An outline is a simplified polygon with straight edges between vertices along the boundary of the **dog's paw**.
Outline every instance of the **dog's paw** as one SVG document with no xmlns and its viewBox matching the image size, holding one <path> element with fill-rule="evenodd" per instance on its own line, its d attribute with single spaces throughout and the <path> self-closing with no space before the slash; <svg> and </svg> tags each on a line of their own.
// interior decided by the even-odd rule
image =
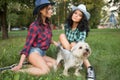
<svg viewBox="0 0 120 80">
<path fill-rule="evenodd" d="M 78 72 L 75 72 L 74 75 L 76 76 L 80 76 L 82 75 Z"/>
<path fill-rule="evenodd" d="M 63 72 L 63 75 L 68 77 L 70 75 L 67 73 Z"/>
</svg>

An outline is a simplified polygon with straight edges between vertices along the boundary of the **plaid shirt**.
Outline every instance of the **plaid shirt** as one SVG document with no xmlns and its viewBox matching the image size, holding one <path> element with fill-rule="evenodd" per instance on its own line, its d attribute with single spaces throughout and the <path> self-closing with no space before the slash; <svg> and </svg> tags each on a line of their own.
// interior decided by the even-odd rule
<svg viewBox="0 0 120 80">
<path fill-rule="evenodd" d="M 49 28 L 49 24 L 45 25 L 41 25 L 41 27 L 38 22 L 39 21 L 34 21 L 30 26 L 28 32 L 28 34 L 26 40 L 26 45 L 25 43 L 24 48 L 21 52 L 21 54 L 25 54 L 27 57 L 29 53 L 31 47 L 37 47 L 43 50 L 47 50 L 49 47 L 51 42 L 52 32 L 50 26 Z"/>
<path fill-rule="evenodd" d="M 70 43 L 72 42 L 85 41 L 86 37 L 86 31 L 84 31 L 80 32 L 77 27 L 75 30 L 70 29 L 72 28 L 67 27 L 67 25 L 65 25 L 65 34 L 67 38 Z"/>
</svg>

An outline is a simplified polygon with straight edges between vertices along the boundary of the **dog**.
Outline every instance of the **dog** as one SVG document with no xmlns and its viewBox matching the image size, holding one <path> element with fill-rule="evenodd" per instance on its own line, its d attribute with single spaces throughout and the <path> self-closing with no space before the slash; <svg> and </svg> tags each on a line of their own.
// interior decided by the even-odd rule
<svg viewBox="0 0 120 80">
<path fill-rule="evenodd" d="M 61 46 L 59 46 L 60 49 L 57 55 L 57 57 L 56 62 L 57 62 L 56 66 L 54 66 L 55 71 L 57 71 L 57 68 L 59 67 L 57 67 L 61 60 L 65 61 L 64 62 L 64 66 L 63 75 L 68 76 L 69 76 L 68 71 L 71 67 L 74 67 L 75 68 L 75 72 L 74 75 L 79 76 L 80 76 L 79 70 L 82 68 L 83 60 L 89 57 L 91 53 L 91 49 L 89 45 L 87 44 L 89 43 L 83 42 L 79 42 L 73 47 L 71 47 L 73 48 L 69 51 L 65 49 Z"/>
</svg>

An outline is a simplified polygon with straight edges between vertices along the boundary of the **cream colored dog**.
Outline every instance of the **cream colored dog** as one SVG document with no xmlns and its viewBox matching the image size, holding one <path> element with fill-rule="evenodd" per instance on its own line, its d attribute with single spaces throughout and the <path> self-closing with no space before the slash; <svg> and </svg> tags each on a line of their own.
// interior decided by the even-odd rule
<svg viewBox="0 0 120 80">
<path fill-rule="evenodd" d="M 77 76 L 80 76 L 79 70 L 82 68 L 83 60 L 87 58 L 89 58 L 87 57 L 91 54 L 91 50 L 88 44 L 88 43 L 83 42 L 79 42 L 70 50 L 72 51 L 69 51 L 65 49 L 64 50 L 62 46 L 60 46 L 60 51 L 58 52 L 57 59 L 57 64 L 55 67 L 55 70 L 57 70 L 57 66 L 60 62 L 62 60 L 64 60 L 64 66 L 63 75 L 68 76 L 69 76 L 68 73 L 68 69 L 72 67 L 76 68 L 75 69 L 75 73 L 73 73 Z"/>
</svg>

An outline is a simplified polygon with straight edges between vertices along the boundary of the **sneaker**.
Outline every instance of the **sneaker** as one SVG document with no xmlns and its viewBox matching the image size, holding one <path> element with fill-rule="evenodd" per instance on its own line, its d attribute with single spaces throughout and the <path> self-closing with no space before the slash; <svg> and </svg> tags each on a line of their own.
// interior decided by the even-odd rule
<svg viewBox="0 0 120 80">
<path fill-rule="evenodd" d="M 90 66 L 89 68 L 88 66 L 87 73 L 87 80 L 97 80 L 95 78 L 95 74 L 94 70 L 92 66 Z"/>
</svg>

